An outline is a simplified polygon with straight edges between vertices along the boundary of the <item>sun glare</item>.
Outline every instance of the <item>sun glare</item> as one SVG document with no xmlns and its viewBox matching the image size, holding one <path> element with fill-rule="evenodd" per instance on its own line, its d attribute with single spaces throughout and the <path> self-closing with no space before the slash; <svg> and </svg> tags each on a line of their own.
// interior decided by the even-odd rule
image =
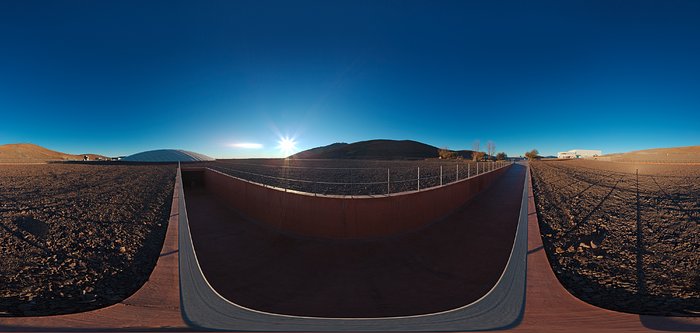
<svg viewBox="0 0 700 333">
<path fill-rule="evenodd" d="M 278 142 L 278 149 L 286 156 L 287 156 L 293 153 L 296 149 L 296 141 L 292 138 L 286 137 L 282 137 Z"/>
</svg>

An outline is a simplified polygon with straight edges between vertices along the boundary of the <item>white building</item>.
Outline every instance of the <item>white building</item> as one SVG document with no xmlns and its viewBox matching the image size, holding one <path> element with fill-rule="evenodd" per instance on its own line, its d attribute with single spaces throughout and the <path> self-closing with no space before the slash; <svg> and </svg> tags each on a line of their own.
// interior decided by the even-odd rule
<svg viewBox="0 0 700 333">
<path fill-rule="evenodd" d="M 575 149 L 564 152 L 558 152 L 558 158 L 561 159 L 586 158 L 594 158 L 602 155 L 602 150 L 588 150 L 578 149 Z"/>
</svg>

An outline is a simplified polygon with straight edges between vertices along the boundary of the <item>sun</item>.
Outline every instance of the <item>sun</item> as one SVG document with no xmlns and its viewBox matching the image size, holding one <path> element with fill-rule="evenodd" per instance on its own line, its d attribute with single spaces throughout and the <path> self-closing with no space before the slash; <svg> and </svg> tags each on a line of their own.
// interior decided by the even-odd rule
<svg viewBox="0 0 700 333">
<path fill-rule="evenodd" d="M 290 155 L 292 153 L 296 150 L 296 146 L 297 142 L 292 138 L 286 137 L 282 137 L 278 142 L 278 146 L 277 148 L 286 156 Z"/>
</svg>

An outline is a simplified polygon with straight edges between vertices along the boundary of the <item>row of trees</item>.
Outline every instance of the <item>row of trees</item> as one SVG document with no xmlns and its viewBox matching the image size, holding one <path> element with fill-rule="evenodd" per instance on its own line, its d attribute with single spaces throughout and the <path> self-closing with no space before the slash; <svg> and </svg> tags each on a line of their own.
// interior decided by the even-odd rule
<svg viewBox="0 0 700 333">
<path fill-rule="evenodd" d="M 496 145 L 491 141 L 487 141 L 487 152 L 482 152 L 480 149 L 480 141 L 476 140 L 473 145 L 472 150 L 471 156 L 473 161 L 496 160 L 506 160 L 508 157 L 505 152 L 500 152 L 495 155 L 496 149 Z M 438 154 L 440 159 L 453 159 L 462 158 L 457 151 L 453 151 L 446 148 L 442 148 L 438 150 Z"/>
<path fill-rule="evenodd" d="M 473 161 L 492 160 L 506 160 L 508 156 L 505 152 L 500 152 L 495 155 L 496 150 L 496 146 L 494 142 L 489 140 L 486 147 L 487 151 L 486 153 L 482 152 L 480 148 L 480 140 L 475 140 L 473 144 L 472 151 L 473 151 L 472 156 Z"/>
<path fill-rule="evenodd" d="M 473 161 L 481 161 L 496 160 L 500 161 L 508 159 L 506 152 L 499 152 L 494 157 L 494 154 L 496 147 L 492 141 L 488 141 L 487 146 L 487 152 L 480 151 L 480 143 L 478 139 L 473 143 L 471 156 Z M 453 151 L 446 148 L 442 148 L 438 150 L 439 159 L 454 159 L 463 158 L 457 151 Z M 533 149 L 525 153 L 525 157 L 530 160 L 538 159 L 541 158 L 537 149 Z"/>
</svg>

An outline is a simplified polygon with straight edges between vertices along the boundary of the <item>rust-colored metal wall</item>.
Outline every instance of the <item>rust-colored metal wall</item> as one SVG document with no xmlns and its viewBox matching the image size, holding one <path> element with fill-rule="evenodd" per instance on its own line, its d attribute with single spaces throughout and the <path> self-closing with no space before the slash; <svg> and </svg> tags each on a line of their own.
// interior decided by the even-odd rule
<svg viewBox="0 0 700 333">
<path fill-rule="evenodd" d="M 340 196 L 326 196 L 301 193 L 263 186 L 235 178 L 210 169 L 194 168 L 183 168 L 184 173 L 188 170 L 200 170 L 204 172 L 204 181 L 207 190 L 219 197 L 236 210 L 249 218 L 276 228 L 298 234 L 317 237 L 354 239 L 385 236 L 419 228 L 449 215 L 492 183 L 511 166 L 507 166 L 498 170 L 443 186 L 419 191 L 385 196 L 362 196 L 358 197 Z"/>
</svg>

